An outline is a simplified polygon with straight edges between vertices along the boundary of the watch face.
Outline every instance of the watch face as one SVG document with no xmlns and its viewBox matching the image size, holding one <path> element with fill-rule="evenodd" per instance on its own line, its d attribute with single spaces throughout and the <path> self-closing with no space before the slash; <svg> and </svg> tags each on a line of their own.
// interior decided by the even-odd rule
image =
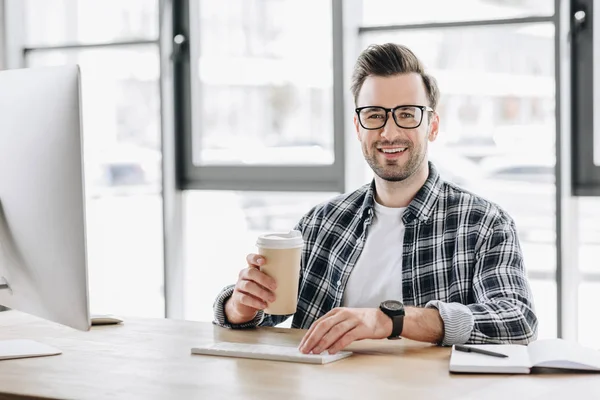
<svg viewBox="0 0 600 400">
<path fill-rule="evenodd" d="M 394 300 L 390 300 L 383 302 L 382 306 L 389 310 L 394 311 L 398 311 L 403 309 L 404 308 L 402 303 L 398 301 Z"/>
</svg>

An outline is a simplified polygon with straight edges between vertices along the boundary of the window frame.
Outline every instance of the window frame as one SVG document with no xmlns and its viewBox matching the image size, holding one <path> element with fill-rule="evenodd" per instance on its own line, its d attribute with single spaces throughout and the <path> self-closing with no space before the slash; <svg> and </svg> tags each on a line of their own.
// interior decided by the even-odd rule
<svg viewBox="0 0 600 400">
<path fill-rule="evenodd" d="M 198 2 L 203 0 L 173 0 L 174 10 L 174 37 L 178 35 L 185 41 L 175 60 L 174 76 L 176 99 L 175 111 L 178 159 L 178 190 L 232 190 L 279 191 L 344 192 L 345 175 L 344 134 L 345 129 L 344 90 L 342 0 L 330 0 L 332 9 L 333 95 L 333 132 L 334 162 L 329 165 L 196 165 L 193 160 L 194 152 L 200 145 L 192 141 L 195 133 L 202 134 L 199 127 L 194 127 L 192 91 L 194 86 L 192 71 L 191 49 L 199 34 L 197 27 L 193 26 L 191 16 L 198 14 Z"/>
</svg>

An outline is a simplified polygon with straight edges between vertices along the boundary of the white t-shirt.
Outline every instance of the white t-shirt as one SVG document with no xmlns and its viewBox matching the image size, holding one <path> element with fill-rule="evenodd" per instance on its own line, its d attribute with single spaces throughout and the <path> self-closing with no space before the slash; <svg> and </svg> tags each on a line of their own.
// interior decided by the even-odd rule
<svg viewBox="0 0 600 400">
<path fill-rule="evenodd" d="M 402 301 L 402 253 L 405 228 L 402 218 L 405 208 L 391 208 L 383 206 L 375 202 L 373 219 L 371 223 L 363 250 L 349 277 L 342 301 L 343 307 L 366 308 L 377 308 L 383 300 L 395 300 Z"/>
</svg>

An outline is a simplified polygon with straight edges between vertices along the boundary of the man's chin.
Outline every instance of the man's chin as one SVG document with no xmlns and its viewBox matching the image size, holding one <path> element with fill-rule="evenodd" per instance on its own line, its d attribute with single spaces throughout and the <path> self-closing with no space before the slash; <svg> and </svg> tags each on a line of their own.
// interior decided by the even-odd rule
<svg viewBox="0 0 600 400">
<path fill-rule="evenodd" d="M 405 176 L 401 176 L 377 175 L 383 180 L 389 182 L 401 182 L 407 179 L 409 177 Z"/>
<path fill-rule="evenodd" d="M 390 182 L 399 182 L 403 181 L 409 177 L 409 173 L 408 175 L 405 171 L 397 171 L 393 172 L 387 171 L 382 171 L 380 170 L 375 172 L 376 175 L 383 180 Z"/>
</svg>

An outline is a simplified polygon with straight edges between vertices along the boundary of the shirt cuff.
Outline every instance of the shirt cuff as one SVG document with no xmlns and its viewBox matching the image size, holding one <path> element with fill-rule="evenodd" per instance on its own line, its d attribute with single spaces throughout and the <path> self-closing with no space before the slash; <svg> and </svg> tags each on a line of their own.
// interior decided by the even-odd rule
<svg viewBox="0 0 600 400">
<path fill-rule="evenodd" d="M 428 308 L 436 308 L 439 312 L 444 324 L 444 335 L 441 345 L 450 346 L 456 344 L 463 344 L 468 341 L 474 327 L 474 317 L 471 310 L 465 305 L 458 303 L 447 303 L 437 300 L 432 300 L 427 303 L 425 307 Z"/>
<path fill-rule="evenodd" d="M 213 307 L 215 320 L 212 322 L 215 324 L 225 328 L 240 329 L 257 327 L 261 324 L 264 318 L 264 311 L 260 310 L 254 318 L 253 320 L 242 324 L 232 324 L 227 320 L 225 312 L 225 302 L 232 296 L 235 286 L 232 285 L 225 288 L 219 295 L 215 301 Z"/>
</svg>

